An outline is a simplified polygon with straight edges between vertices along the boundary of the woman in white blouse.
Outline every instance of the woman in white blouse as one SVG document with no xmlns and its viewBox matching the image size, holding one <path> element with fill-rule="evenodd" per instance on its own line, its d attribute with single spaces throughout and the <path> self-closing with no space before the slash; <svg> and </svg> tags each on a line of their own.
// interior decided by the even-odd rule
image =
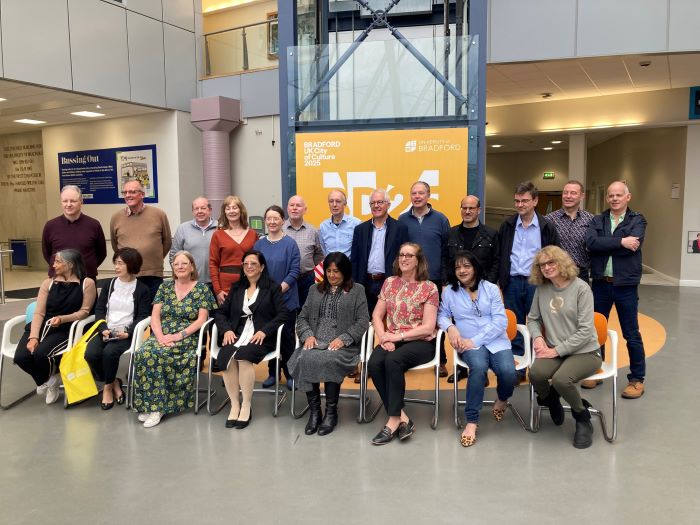
<svg viewBox="0 0 700 525">
<path fill-rule="evenodd" d="M 219 368 L 223 371 L 224 384 L 231 401 L 231 410 L 226 422 L 226 428 L 242 429 L 247 427 L 252 417 L 251 402 L 255 380 L 254 364 L 260 363 L 266 354 L 274 350 L 277 330 L 288 318 L 288 311 L 285 306 L 280 286 L 270 279 L 264 255 L 255 249 L 244 253 L 241 279 L 233 285 L 224 302 L 215 314 L 215 320 L 220 337 L 221 349 L 216 360 Z"/>
<path fill-rule="evenodd" d="M 86 349 L 85 357 L 96 380 L 105 382 L 101 402 L 102 410 L 112 409 L 115 402 L 120 405 L 124 403 L 125 397 L 122 387 L 122 380 L 116 377 L 121 355 L 129 348 L 135 325 L 150 315 L 151 307 L 149 287 L 137 280 L 136 275 L 140 270 L 142 263 L 142 257 L 136 249 L 126 247 L 116 251 L 113 257 L 114 269 L 116 276 L 108 285 L 102 288 L 95 307 L 96 322 L 105 321 L 100 332 L 101 336 L 92 337 Z"/>
</svg>

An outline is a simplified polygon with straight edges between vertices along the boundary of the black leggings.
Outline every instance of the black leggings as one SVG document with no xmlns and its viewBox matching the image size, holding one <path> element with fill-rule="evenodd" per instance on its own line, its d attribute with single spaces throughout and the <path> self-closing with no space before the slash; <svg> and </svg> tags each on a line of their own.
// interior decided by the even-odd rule
<svg viewBox="0 0 700 525">
<path fill-rule="evenodd" d="M 70 323 L 62 325 L 57 328 L 52 328 L 38 345 L 33 353 L 30 353 L 27 348 L 28 339 L 30 335 L 31 323 L 25 325 L 25 330 L 18 344 L 14 357 L 14 361 L 22 370 L 31 375 L 37 386 L 41 385 L 47 381 L 51 375 L 58 372 L 58 368 L 61 356 L 56 356 L 57 353 L 64 351 L 67 347 Z"/>
<path fill-rule="evenodd" d="M 95 379 L 108 384 L 115 381 L 121 355 L 128 349 L 131 343 L 131 339 L 126 339 L 107 342 L 103 341 L 101 333 L 99 331 L 88 343 L 85 353 L 85 359 L 88 363 Z"/>
<path fill-rule="evenodd" d="M 405 387 L 405 372 L 411 368 L 429 361 L 433 358 L 435 350 L 435 341 L 410 341 L 403 343 L 395 343 L 395 350 L 391 352 L 385 350 L 379 345 L 373 350 L 368 363 L 368 373 L 374 384 L 382 400 L 388 416 L 399 416 L 404 405 Z"/>
</svg>

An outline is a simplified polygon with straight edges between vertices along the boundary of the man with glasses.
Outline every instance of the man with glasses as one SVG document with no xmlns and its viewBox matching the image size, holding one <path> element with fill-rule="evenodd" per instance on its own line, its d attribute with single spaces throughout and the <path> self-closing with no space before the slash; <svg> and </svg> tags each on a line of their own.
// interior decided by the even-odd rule
<svg viewBox="0 0 700 525">
<path fill-rule="evenodd" d="M 399 216 L 399 221 L 406 226 L 408 233 L 408 240 L 421 246 L 428 263 L 429 279 L 436 285 L 440 297 L 446 277 L 443 273 L 444 262 L 447 257 L 447 244 L 450 228 L 449 221 L 445 215 L 434 209 L 429 202 L 431 193 L 429 183 L 418 181 L 411 186 L 410 193 L 412 205 L 410 209 Z M 444 337 L 441 346 L 441 357 L 439 373 L 440 377 L 448 377 L 448 372 L 446 366 L 447 360 L 444 347 Z"/>
<path fill-rule="evenodd" d="M 207 198 L 201 196 L 194 199 L 192 203 L 193 220 L 185 222 L 179 225 L 173 238 L 169 256 L 171 264 L 176 252 L 183 250 L 188 251 L 193 255 L 199 276 L 198 281 L 208 285 L 214 295 L 209 272 L 209 252 L 210 244 L 213 234 L 217 227 L 217 223 L 211 218 L 212 208 Z"/>
<path fill-rule="evenodd" d="M 524 324 L 532 303 L 536 287 L 527 282 L 535 256 L 540 249 L 549 245 L 560 246 L 560 240 L 555 227 L 536 211 L 538 200 L 538 189 L 530 182 L 522 182 L 515 188 L 514 203 L 517 213 L 507 219 L 502 223 L 498 234 L 500 246 L 499 284 L 503 294 L 506 308 L 514 311 L 518 324 Z M 512 343 L 513 355 L 524 355 L 523 338 L 519 333 Z M 524 372 L 520 372 L 521 379 L 524 379 Z"/>
<path fill-rule="evenodd" d="M 641 246 L 644 240 L 647 222 L 643 215 L 630 209 L 627 205 L 631 199 L 631 194 L 625 182 L 616 181 L 607 188 L 607 201 L 610 208 L 594 218 L 587 231 L 586 243 L 590 253 L 591 263 L 592 290 L 594 298 L 594 310 L 608 317 L 613 305 L 615 305 L 623 335 L 627 346 L 630 363 L 630 372 L 628 376 L 628 384 L 622 393 L 622 398 L 637 399 L 644 394 L 645 364 L 645 353 L 638 322 L 638 286 L 641 280 L 642 270 L 642 257 Z"/>
<path fill-rule="evenodd" d="M 364 286 L 367 299 L 370 317 L 376 305 L 378 296 L 385 279 L 392 275 L 392 268 L 400 247 L 403 243 L 408 241 L 408 233 L 406 227 L 397 220 L 389 216 L 390 199 L 387 191 L 383 189 L 375 189 L 370 196 L 370 203 L 372 218 L 358 225 L 353 232 L 353 239 L 351 251 L 351 258 L 354 281 Z"/>
<path fill-rule="evenodd" d="M 564 185 L 562 193 L 562 208 L 548 214 L 545 218 L 555 226 L 561 242 L 561 247 L 568 253 L 579 268 L 579 277 L 587 283 L 589 282 L 589 271 L 590 261 L 586 246 L 586 233 L 589 225 L 593 219 L 593 215 L 589 212 L 580 208 L 585 191 L 582 183 L 576 180 L 571 180 Z"/>
<path fill-rule="evenodd" d="M 122 191 L 127 207 L 116 212 L 112 217 L 110 223 L 110 230 L 111 244 L 114 251 L 120 248 L 129 247 L 136 249 L 142 255 L 143 263 L 138 278 L 149 287 L 152 301 L 158 288 L 163 281 L 163 260 L 168 255 L 171 245 L 171 232 L 166 214 L 160 209 L 144 204 L 145 190 L 141 183 L 137 180 L 129 180 L 123 186 Z"/>
<path fill-rule="evenodd" d="M 352 216 L 345 214 L 345 208 L 347 204 L 347 198 L 344 192 L 338 189 L 334 189 L 329 192 L 328 199 L 328 203 L 331 217 L 323 221 L 320 225 L 319 232 L 321 247 L 324 257 L 332 252 L 343 252 L 346 256 L 351 257 L 351 252 L 354 229 L 360 224 L 360 220 Z"/>
<path fill-rule="evenodd" d="M 448 275 L 449 266 L 454 266 L 456 254 L 462 250 L 468 250 L 474 255 L 481 265 L 484 279 L 497 284 L 500 259 L 500 247 L 498 239 L 498 231 L 480 222 L 480 199 L 473 195 L 467 195 L 461 200 L 460 208 L 462 223 L 450 229 L 447 243 L 448 255 L 445 261 L 444 275 Z M 468 370 L 460 367 L 458 371 L 458 381 L 468 377 Z M 450 374 L 447 380 L 448 384 L 454 382 L 454 374 Z"/>
</svg>

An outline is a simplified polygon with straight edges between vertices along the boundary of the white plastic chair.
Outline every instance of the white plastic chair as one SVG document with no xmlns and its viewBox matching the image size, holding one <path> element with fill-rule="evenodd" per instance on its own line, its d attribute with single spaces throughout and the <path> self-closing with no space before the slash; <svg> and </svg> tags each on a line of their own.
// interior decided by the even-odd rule
<svg viewBox="0 0 700 525">
<path fill-rule="evenodd" d="M 508 321 L 507 333 L 511 342 L 519 332 L 522 336 L 524 341 L 524 353 L 522 356 L 518 355 L 514 355 L 515 367 L 516 371 L 525 370 L 530 367 L 532 363 L 531 340 L 530 334 L 526 326 L 521 324 L 517 324 L 516 315 L 510 310 L 506 309 L 506 314 Z M 459 401 L 458 372 L 458 367 L 462 367 L 468 370 L 468 364 L 462 359 L 461 354 L 454 350 L 454 366 L 453 371 L 455 380 L 453 386 L 454 402 L 453 400 L 454 414 L 454 422 L 457 428 L 461 429 L 464 426 L 459 413 L 459 405 L 466 405 L 466 401 Z M 534 399 L 534 390 L 531 385 L 528 386 L 529 404 L 529 424 L 526 424 L 524 420 L 518 411 L 512 404 L 510 400 L 507 402 L 507 406 L 523 428 L 528 431 L 532 429 L 533 421 Z M 495 401 L 489 400 L 483 400 L 484 405 L 493 405 Z"/>
<path fill-rule="evenodd" d="M 599 380 L 612 379 L 612 432 L 609 433 L 604 413 L 592 406 L 584 399 L 584 403 L 591 414 L 598 417 L 600 421 L 605 440 L 610 443 L 614 442 L 617 436 L 617 387 L 618 365 L 618 335 L 616 331 L 608 328 L 607 320 L 603 314 L 596 312 L 594 318 L 598 341 L 601 346 L 609 340 L 608 350 L 606 353 L 610 356 L 610 360 L 602 363 L 601 367 L 597 372 L 585 379 L 592 380 Z M 541 410 L 548 407 L 538 406 L 534 413 L 533 427 L 532 428 L 535 433 L 539 430 Z M 571 412 L 571 407 L 566 405 L 562 405 L 565 410 Z"/>
<path fill-rule="evenodd" d="M 280 407 L 286 399 L 286 392 L 280 390 L 279 380 L 281 360 L 281 344 L 283 325 L 280 325 L 277 331 L 275 350 L 266 354 L 261 363 L 267 362 L 271 360 L 275 360 L 275 381 L 274 390 L 258 388 L 254 388 L 254 393 L 261 393 L 274 394 L 275 397 L 273 409 L 273 417 L 277 416 Z M 214 410 L 211 405 L 211 400 L 214 395 L 212 391 L 213 360 L 217 358 L 220 350 L 218 342 L 218 328 L 214 322 L 210 346 L 210 360 L 208 373 L 207 396 L 207 411 L 210 415 L 214 415 L 221 411 L 230 401 L 228 397 Z"/>
<path fill-rule="evenodd" d="M 150 327 L 151 317 L 148 317 L 137 324 L 134 329 L 131 346 L 125 353 L 130 353 L 130 358 L 127 381 L 128 385 L 127 408 L 133 409 L 134 394 L 135 356 L 143 345 L 145 338 L 145 330 Z M 198 331 L 198 342 L 196 350 L 197 359 L 195 381 L 193 394 L 195 399 L 194 408 L 194 413 L 197 415 L 199 410 L 206 402 L 199 403 L 199 390 L 201 367 L 201 355 L 206 343 L 205 339 L 208 326 L 213 322 L 213 318 L 209 318 Z"/>
<path fill-rule="evenodd" d="M 433 368 L 435 377 L 434 392 L 433 399 L 408 398 L 404 398 L 404 402 L 409 403 L 432 405 L 434 407 L 431 428 L 436 430 L 438 422 L 439 400 L 439 378 L 440 356 L 440 344 L 444 334 L 443 330 L 439 330 L 434 341 L 435 345 L 435 353 L 433 358 L 429 361 L 408 370 L 407 372 Z M 369 403 L 367 389 L 368 373 L 366 365 L 361 372 L 361 391 L 366 401 L 361 402 L 362 408 L 365 412 L 363 419 L 364 422 L 372 422 L 382 407 L 381 401 L 370 415 L 366 418 L 366 407 Z M 370 357 L 374 347 L 374 330 L 371 324 L 367 335 L 366 354 L 366 358 L 365 362 L 369 362 Z"/>
<path fill-rule="evenodd" d="M 366 403 L 365 388 L 367 386 L 360 381 L 360 390 L 359 394 L 340 393 L 340 398 L 347 399 L 359 400 L 359 412 L 357 420 L 358 424 L 364 421 Z M 367 350 L 367 337 L 369 332 L 369 328 L 363 335 L 360 342 L 360 359 L 359 363 L 362 369 L 366 368 Z M 297 389 L 295 384 L 295 388 L 292 389 L 291 398 L 291 414 L 296 419 L 300 419 L 309 409 L 308 403 L 303 410 L 299 412 L 296 411 L 296 393 Z M 295 348 L 299 348 L 300 342 L 297 337 Z M 325 397 L 325 393 L 323 393 L 321 397 Z"/>
</svg>

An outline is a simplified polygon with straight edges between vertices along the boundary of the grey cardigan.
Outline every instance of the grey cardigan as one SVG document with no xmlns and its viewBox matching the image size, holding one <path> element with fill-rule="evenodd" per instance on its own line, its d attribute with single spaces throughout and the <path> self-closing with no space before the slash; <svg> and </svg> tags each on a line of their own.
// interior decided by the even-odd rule
<svg viewBox="0 0 700 525">
<path fill-rule="evenodd" d="M 369 313 L 364 288 L 361 284 L 354 283 L 353 287 L 342 295 L 338 302 L 337 321 L 337 335 L 349 346 L 359 345 L 362 337 L 369 327 Z M 299 340 L 302 344 L 308 337 L 315 336 L 320 322 L 319 313 L 323 295 L 318 289 L 318 285 L 314 285 L 309 291 L 308 297 L 297 319 L 296 329 Z M 348 344 L 349 340 L 353 343 Z"/>
</svg>

